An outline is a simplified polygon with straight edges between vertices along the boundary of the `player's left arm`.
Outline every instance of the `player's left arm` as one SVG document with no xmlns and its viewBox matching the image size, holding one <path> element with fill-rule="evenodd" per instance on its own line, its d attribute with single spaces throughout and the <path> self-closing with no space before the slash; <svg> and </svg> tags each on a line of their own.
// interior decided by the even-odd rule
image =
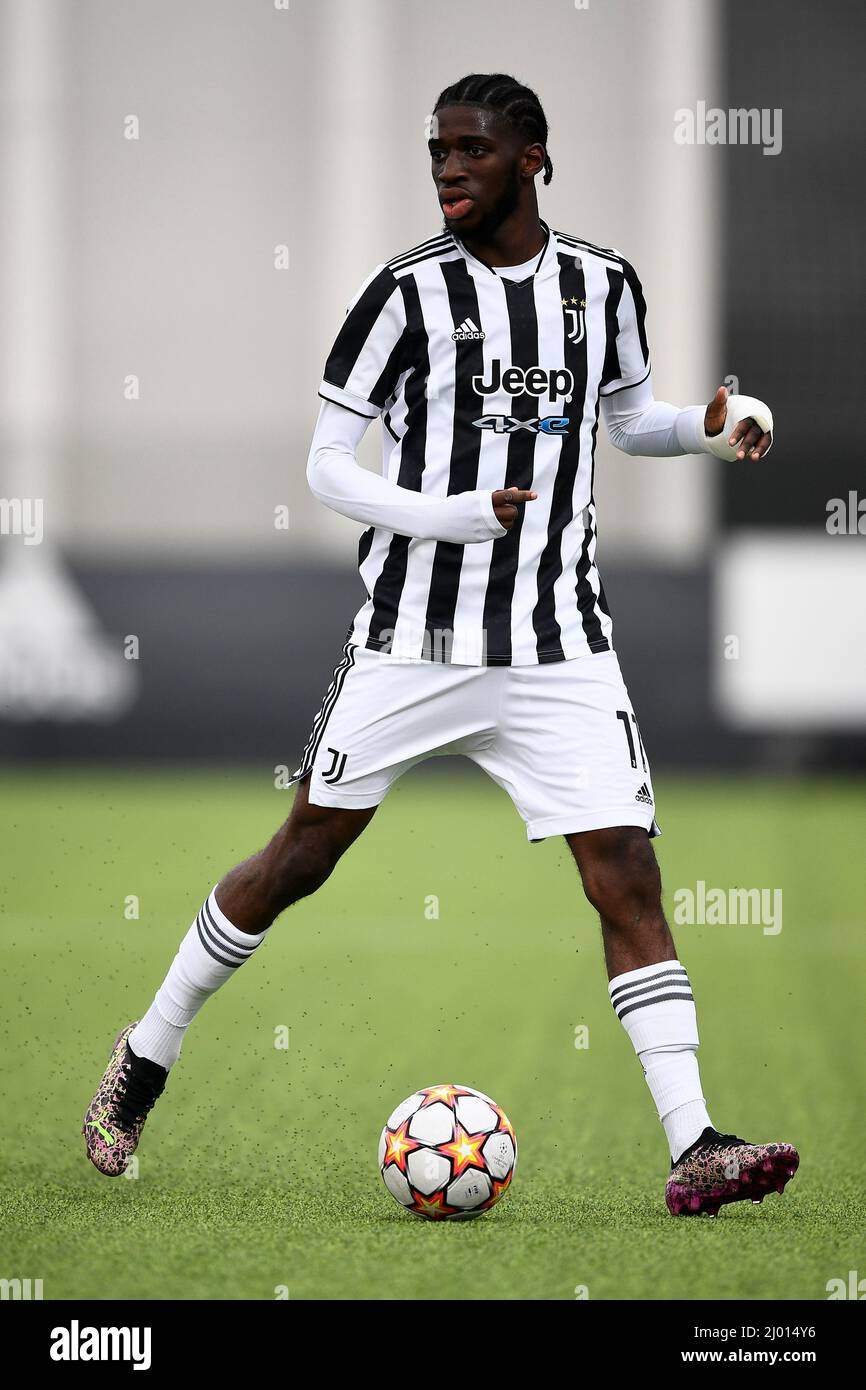
<svg viewBox="0 0 866 1390">
<path fill-rule="evenodd" d="M 674 456 L 697 453 L 710 453 L 729 461 L 748 458 L 756 461 L 765 456 L 772 444 L 773 419 L 769 406 L 755 398 L 729 394 L 721 385 L 709 405 L 682 408 L 654 398 L 651 374 L 636 386 L 602 397 L 602 413 L 609 436 L 616 447 L 627 454 L 650 457 Z"/>
<path fill-rule="evenodd" d="M 623 259 L 623 275 L 615 308 L 617 332 L 608 340 L 600 387 L 601 409 L 610 438 L 617 448 L 632 455 L 667 456 L 707 452 L 726 460 L 745 459 L 759 460 L 768 453 L 773 441 L 773 415 L 768 405 L 755 397 L 731 394 L 721 385 L 709 405 L 682 408 L 654 399 L 646 325 L 646 306 L 640 281 L 631 265 Z"/>
</svg>

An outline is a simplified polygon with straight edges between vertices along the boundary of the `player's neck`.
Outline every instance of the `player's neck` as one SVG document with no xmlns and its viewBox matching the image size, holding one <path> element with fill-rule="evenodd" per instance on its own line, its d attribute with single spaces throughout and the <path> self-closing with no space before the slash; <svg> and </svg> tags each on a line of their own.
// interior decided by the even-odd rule
<svg viewBox="0 0 866 1390">
<path fill-rule="evenodd" d="M 479 260 L 492 267 L 520 265 L 541 252 L 546 242 L 546 232 L 539 219 L 537 206 L 525 210 L 519 210 L 504 220 L 492 235 L 468 236 L 461 238 L 467 250 Z"/>
</svg>

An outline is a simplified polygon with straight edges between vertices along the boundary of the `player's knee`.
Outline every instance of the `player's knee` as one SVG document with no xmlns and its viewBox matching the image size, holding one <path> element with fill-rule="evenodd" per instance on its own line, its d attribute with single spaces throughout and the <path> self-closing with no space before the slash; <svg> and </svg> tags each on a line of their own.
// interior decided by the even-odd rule
<svg viewBox="0 0 866 1390">
<path fill-rule="evenodd" d="M 333 852 L 328 842 L 320 835 L 300 835 L 272 865 L 270 879 L 271 894 L 281 906 L 286 906 L 317 891 L 326 881 L 336 865 L 339 855 Z"/>
<path fill-rule="evenodd" d="M 648 837 L 641 831 L 611 836 L 594 852 L 585 853 L 578 861 L 585 893 L 590 903 L 608 923 L 626 925 L 660 907 L 661 887 L 658 865 Z"/>
<path fill-rule="evenodd" d="M 660 906 L 660 895 L 657 868 L 654 872 L 648 867 L 637 869 L 633 867 L 619 875 L 610 865 L 599 871 L 595 871 L 583 882 L 587 898 L 605 922 L 614 927 L 620 926 L 627 927 L 655 912 Z"/>
<path fill-rule="evenodd" d="M 339 854 L 332 846 L 327 836 L 315 830 L 295 829 L 293 833 L 280 836 L 259 856 L 258 873 L 261 887 L 275 915 L 299 900 L 316 892 L 331 874 L 339 858 Z"/>
</svg>

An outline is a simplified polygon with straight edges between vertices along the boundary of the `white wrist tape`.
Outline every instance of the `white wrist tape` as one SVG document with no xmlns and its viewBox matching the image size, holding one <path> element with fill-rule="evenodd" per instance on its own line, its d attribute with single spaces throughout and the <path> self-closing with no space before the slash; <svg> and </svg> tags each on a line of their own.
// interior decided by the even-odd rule
<svg viewBox="0 0 866 1390">
<path fill-rule="evenodd" d="M 704 433 L 703 421 L 701 421 L 701 431 L 705 450 L 726 461 L 736 461 L 738 447 L 742 447 L 742 443 L 732 446 L 727 442 L 735 427 L 740 421 L 751 417 L 762 431 L 771 433 L 771 440 L 766 452 L 772 447 L 773 416 L 768 406 L 759 399 L 744 395 L 732 394 L 727 398 L 727 412 L 724 426 L 718 434 L 709 437 Z"/>
</svg>

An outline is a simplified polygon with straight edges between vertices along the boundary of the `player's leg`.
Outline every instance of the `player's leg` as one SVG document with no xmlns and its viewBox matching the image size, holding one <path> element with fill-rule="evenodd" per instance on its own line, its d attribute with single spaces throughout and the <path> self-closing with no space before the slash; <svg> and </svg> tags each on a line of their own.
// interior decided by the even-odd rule
<svg viewBox="0 0 866 1390">
<path fill-rule="evenodd" d="M 300 783 L 288 821 L 264 849 L 237 867 L 211 892 L 180 944 L 166 976 L 142 1019 L 123 1028 L 116 1038 L 105 1072 L 88 1109 L 82 1126 L 89 1158 L 105 1175 L 116 1176 L 125 1171 L 148 1114 L 162 1092 L 171 1066 L 177 1061 L 186 1031 L 205 1002 L 257 952 L 276 916 L 293 902 L 313 892 L 329 875 L 340 856 L 369 822 L 388 785 L 387 778 L 344 806 L 324 786 L 322 797 L 310 796 L 311 785 L 326 769 L 314 767 L 315 755 L 335 708 L 348 706 L 349 725 L 363 727 L 377 677 L 374 669 L 347 643 L 317 715 L 296 779 Z"/>
<path fill-rule="evenodd" d="M 720 1134 L 711 1124 L 703 1096 L 696 1054 L 698 1039 L 696 1008 L 688 975 L 678 956 L 662 910 L 660 873 L 647 830 L 631 826 L 580 832 L 565 837 L 577 863 L 586 895 L 600 915 L 611 1002 L 635 1049 L 668 1139 L 671 1155 L 671 1173 L 666 1186 L 666 1201 L 671 1214 L 715 1214 L 723 1203 L 749 1198 L 758 1203 L 769 1190 L 781 1191 L 800 1163 L 796 1150 L 788 1144 L 750 1144 L 735 1135 Z"/>
<path fill-rule="evenodd" d="M 266 847 L 231 870 L 217 885 L 215 892 L 221 912 L 242 932 L 255 935 L 264 932 L 281 912 L 302 898 L 314 893 L 329 877 L 340 858 L 368 825 L 377 807 L 352 809 L 311 804 L 309 799 L 310 779 L 308 774 L 299 784 L 290 815 Z"/>
<path fill-rule="evenodd" d="M 709 1121 L 696 1056 L 698 1037 L 695 1005 L 687 971 L 679 959 L 662 909 L 660 876 L 650 838 L 659 833 L 653 814 L 654 796 L 646 752 L 615 653 L 609 652 L 545 666 L 511 668 L 495 743 L 475 758 L 511 795 L 525 822 L 530 841 L 562 833 L 577 861 L 587 895 L 601 916 L 611 1000 L 640 1060 L 669 1142 L 673 1169 L 665 1196 L 672 1212 L 716 1209 L 722 1203 L 784 1183 L 798 1164 L 796 1152 L 788 1145 L 748 1145 L 734 1136 L 720 1136 Z"/>
<path fill-rule="evenodd" d="M 265 848 L 234 868 L 220 881 L 201 908 L 149 1010 L 128 1040 L 133 1053 L 168 1069 L 178 1057 L 185 1030 L 206 999 L 255 953 L 278 914 L 322 885 L 344 853 L 366 827 L 391 786 L 405 770 L 484 717 L 483 673 L 429 662 L 400 663 L 366 649 L 348 646 L 313 728 L 297 777 L 298 789 L 289 819 Z"/>
<path fill-rule="evenodd" d="M 258 950 L 275 918 L 289 906 L 317 890 L 375 813 L 375 807 L 352 809 L 316 806 L 309 803 L 309 780 L 300 782 L 289 818 L 265 848 L 230 871 L 212 891 L 182 941 L 167 973 L 143 1019 L 124 1028 L 116 1038 L 105 1074 L 86 1113 L 83 1127 L 88 1155 L 103 1174 L 116 1177 L 124 1171 L 138 1143 L 145 1120 L 164 1088 L 168 1072 L 178 1059 L 186 1031 L 201 1008 Z"/>
<path fill-rule="evenodd" d="M 632 825 L 579 832 L 565 836 L 579 869 L 586 895 L 601 917 L 603 947 L 609 978 L 675 957 L 674 943 L 662 908 L 660 871 L 649 835 L 642 827 Z"/>
<path fill-rule="evenodd" d="M 672 1158 L 678 1158 L 711 1124 L 702 1090 L 696 1053 L 698 1044 L 696 1009 L 687 971 L 679 959 L 662 908 L 660 872 L 647 830 L 638 826 L 620 826 L 579 832 L 565 836 L 579 869 L 586 897 L 599 914 L 611 1001 L 637 1053 L 666 1134 Z"/>
<path fill-rule="evenodd" d="M 602 917 L 605 953 L 612 990 L 630 981 L 633 974 L 650 973 L 667 985 L 659 1008 L 625 1012 L 623 1021 L 639 1051 L 649 1049 L 653 1055 L 641 1058 L 667 1134 L 672 1156 L 678 1156 L 710 1125 L 697 1068 L 695 1012 L 686 972 L 678 960 L 662 908 L 660 875 L 648 833 L 657 831 L 649 763 L 615 653 L 607 652 L 563 662 L 509 670 L 496 744 L 475 759 L 509 789 L 533 841 L 560 834 L 566 837 L 579 866 L 587 895 Z"/>
<path fill-rule="evenodd" d="M 351 809 L 312 805 L 309 800 L 310 776 L 299 783 L 290 815 L 266 847 L 237 866 L 221 879 L 200 909 L 150 1007 L 128 1040 L 133 1053 L 169 1069 L 177 1060 L 187 1028 L 204 1003 L 255 954 L 276 918 L 288 907 L 315 892 L 327 879 L 344 853 L 369 823 L 377 808 Z"/>
<path fill-rule="evenodd" d="M 425 661 L 404 664 L 348 643 L 316 719 L 295 780 L 300 783 L 289 819 L 264 849 L 232 870 L 212 891 L 184 938 L 169 971 L 144 1018 L 121 1031 L 84 1125 L 88 1154 L 101 1171 L 111 1176 L 123 1172 L 136 1146 L 144 1121 L 164 1086 L 168 1070 L 177 1059 L 186 1030 L 205 1001 L 257 952 L 278 913 L 318 888 L 370 820 L 393 782 L 416 762 L 448 747 L 488 723 L 489 683 L 498 673 Z"/>
<path fill-rule="evenodd" d="M 666 1134 L 672 1158 L 678 1158 L 711 1124 L 702 1092 L 696 1053 L 698 1039 L 695 1005 L 687 973 L 679 959 L 662 909 L 660 872 L 649 836 L 641 826 L 622 826 L 582 832 L 565 836 L 579 869 L 586 896 L 599 914 L 612 1002 L 636 1050 Z"/>
</svg>

